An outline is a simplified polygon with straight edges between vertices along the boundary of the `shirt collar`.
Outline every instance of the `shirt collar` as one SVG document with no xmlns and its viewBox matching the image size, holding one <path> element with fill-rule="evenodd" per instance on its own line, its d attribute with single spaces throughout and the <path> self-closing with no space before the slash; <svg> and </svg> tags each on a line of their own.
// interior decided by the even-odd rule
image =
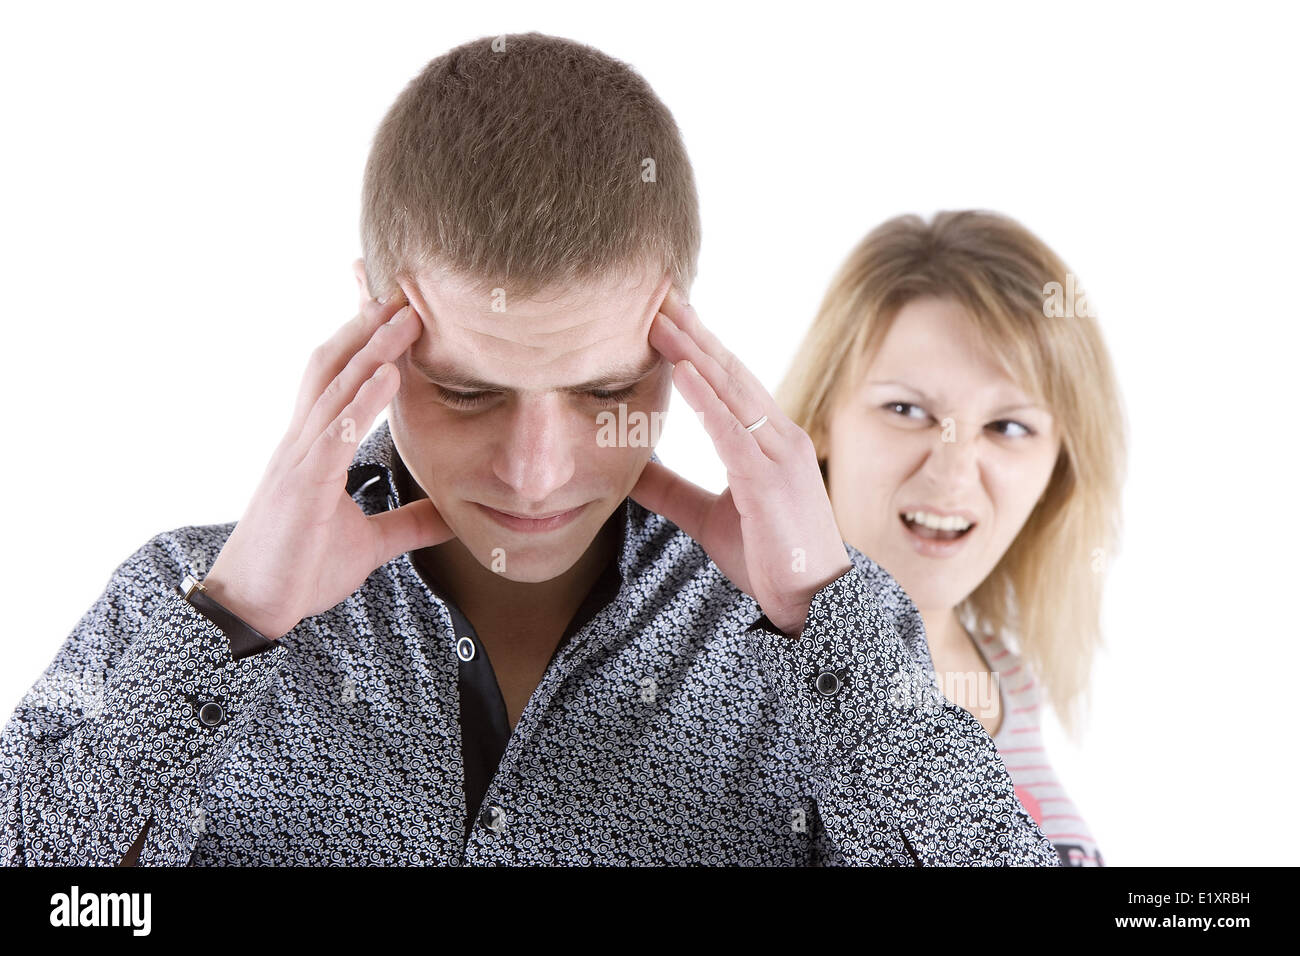
<svg viewBox="0 0 1300 956">
<path fill-rule="evenodd" d="M 347 491 L 353 497 L 362 492 L 359 504 L 367 515 L 400 507 L 407 502 L 402 500 L 394 469 L 400 459 L 392 438 L 389 423 L 385 420 L 372 430 L 361 442 L 348 472 Z M 618 545 L 617 569 L 620 579 L 619 584 L 638 573 L 644 563 L 637 546 L 649 538 L 649 525 L 663 520 L 628 497 L 614 514 L 621 512 L 622 535 Z M 662 463 L 656 453 L 652 452 L 649 460 Z"/>
</svg>

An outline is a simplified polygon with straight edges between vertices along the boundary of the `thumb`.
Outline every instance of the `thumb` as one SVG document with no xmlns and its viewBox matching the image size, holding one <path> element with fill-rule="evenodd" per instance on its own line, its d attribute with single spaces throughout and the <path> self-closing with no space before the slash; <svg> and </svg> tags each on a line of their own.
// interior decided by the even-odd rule
<svg viewBox="0 0 1300 956">
<path fill-rule="evenodd" d="M 377 555 L 380 559 L 377 568 L 400 554 L 444 543 L 455 536 L 430 499 L 422 498 L 396 509 L 379 513 L 368 518 L 374 525 L 378 541 Z"/>
<path fill-rule="evenodd" d="M 659 462 L 648 461 L 638 481 L 628 496 L 648 510 L 658 513 L 675 524 L 690 537 L 700 542 L 708 513 L 716 500 L 717 496 L 687 480 Z"/>
</svg>

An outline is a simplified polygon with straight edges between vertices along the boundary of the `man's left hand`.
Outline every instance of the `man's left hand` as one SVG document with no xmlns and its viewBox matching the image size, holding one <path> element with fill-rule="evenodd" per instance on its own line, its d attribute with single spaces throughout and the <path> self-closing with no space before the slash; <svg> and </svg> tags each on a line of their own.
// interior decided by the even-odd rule
<svg viewBox="0 0 1300 956">
<path fill-rule="evenodd" d="M 729 485 L 719 496 L 699 487 L 658 462 L 649 462 L 629 495 L 643 506 L 664 516 L 697 541 L 734 585 L 755 599 L 773 624 L 789 636 L 801 634 L 813 594 L 851 568 L 809 436 L 783 413 L 755 376 L 709 331 L 675 287 L 670 290 L 652 324 L 649 343 L 674 364 L 673 383 L 700 418 L 726 469 Z M 751 431 L 747 427 L 766 416 L 766 422 Z"/>
</svg>

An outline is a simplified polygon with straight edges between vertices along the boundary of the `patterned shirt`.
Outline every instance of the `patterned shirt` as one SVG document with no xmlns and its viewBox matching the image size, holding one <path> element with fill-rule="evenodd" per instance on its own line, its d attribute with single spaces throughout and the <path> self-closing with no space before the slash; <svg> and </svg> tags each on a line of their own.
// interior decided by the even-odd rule
<svg viewBox="0 0 1300 956">
<path fill-rule="evenodd" d="M 1038 686 L 1029 668 L 997 635 L 981 634 L 975 643 L 989 668 L 996 673 L 1002 704 L 1002 719 L 993 740 L 1013 780 L 1016 796 L 1055 846 L 1065 866 L 1104 866 L 1103 857 L 1085 821 L 1057 778 L 1047 757 L 1041 735 L 1040 716 L 1041 705 Z"/>
<path fill-rule="evenodd" d="M 691 537 L 628 498 L 614 515 L 623 528 L 609 600 L 592 600 L 589 616 L 557 650 L 496 762 L 482 747 L 477 758 L 486 780 L 480 813 L 472 816 L 462 727 L 466 665 L 479 658 L 466 625 L 403 553 L 374 571 L 356 592 L 327 612 L 306 618 L 269 647 L 235 657 L 228 636 L 181 595 L 176 583 L 211 566 L 235 524 L 182 527 L 154 536 L 121 564 L 36 684 L 18 704 L 0 738 L 0 864 L 116 864 L 148 824 L 139 865 L 581 864 L 936 865 L 1059 865 L 1058 853 L 1017 799 L 1004 764 L 977 719 L 939 694 L 919 612 L 891 575 L 847 544 L 850 569 L 815 593 L 799 639 L 776 632 L 755 600 L 735 588 Z M 349 470 L 348 491 L 366 515 L 402 505 L 387 422 L 364 439 Z"/>
</svg>

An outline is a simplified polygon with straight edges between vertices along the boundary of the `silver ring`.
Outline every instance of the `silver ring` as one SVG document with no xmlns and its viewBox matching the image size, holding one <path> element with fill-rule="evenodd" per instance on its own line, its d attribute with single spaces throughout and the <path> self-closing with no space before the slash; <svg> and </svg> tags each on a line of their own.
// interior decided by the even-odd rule
<svg viewBox="0 0 1300 956">
<path fill-rule="evenodd" d="M 749 433 L 754 431 L 763 425 L 768 421 L 768 416 L 764 415 L 758 420 L 745 428 Z"/>
</svg>

